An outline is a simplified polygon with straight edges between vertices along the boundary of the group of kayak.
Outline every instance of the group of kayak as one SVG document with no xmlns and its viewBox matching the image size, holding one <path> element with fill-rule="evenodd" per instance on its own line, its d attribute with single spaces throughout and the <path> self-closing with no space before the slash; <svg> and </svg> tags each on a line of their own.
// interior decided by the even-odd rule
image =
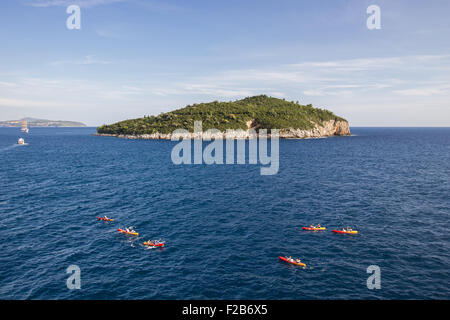
<svg viewBox="0 0 450 320">
<path fill-rule="evenodd" d="M 143 245 L 151 247 L 164 247 L 164 241 L 156 240 L 149 240 L 144 242 L 143 241 Z M 119 233 L 122 233 L 135 236 L 139 236 L 139 233 L 135 231 L 133 227 L 128 227 L 124 228 L 119 228 L 117 229 Z M 115 220 L 106 216 L 105 216 L 103 217 L 97 217 L 97 220 L 109 222 L 111 222 Z"/>
<path fill-rule="evenodd" d="M 302 262 L 300 258 L 295 258 L 284 256 L 279 256 L 280 260 L 297 266 L 306 267 L 306 264 Z M 164 247 L 164 242 L 157 240 L 149 240 L 144 242 L 143 241 L 143 245 L 151 247 Z M 118 227 L 118 232 L 126 234 L 135 236 L 139 236 L 139 233 L 135 231 L 133 227 L 128 227 L 123 229 Z M 335 233 L 344 234 L 356 234 L 359 232 L 349 227 L 338 230 L 331 230 Z M 311 225 L 307 227 L 302 227 L 303 230 L 310 231 L 323 231 L 327 229 L 319 224 L 316 225 Z M 97 217 L 97 220 L 109 222 L 113 222 L 115 220 L 104 215 L 104 217 Z"/>
<path fill-rule="evenodd" d="M 289 257 L 285 256 L 279 256 L 279 259 L 288 263 L 299 266 L 304 267 L 306 267 L 306 264 L 304 263 L 298 258 L 295 259 L 290 256 Z M 307 227 L 302 227 L 303 230 L 310 231 L 322 231 L 326 230 L 326 227 L 324 227 L 319 224 L 315 225 L 311 225 Z M 359 232 L 349 227 L 345 228 L 340 229 L 342 230 L 331 230 L 335 233 L 342 234 L 356 234 Z"/>
<path fill-rule="evenodd" d="M 346 228 L 342 228 L 341 230 L 331 230 L 335 233 L 346 234 L 356 234 L 359 232 L 349 227 Z M 311 225 L 308 227 L 302 227 L 303 230 L 310 231 L 321 231 L 326 230 L 326 227 L 322 227 L 319 223 L 318 225 Z"/>
</svg>

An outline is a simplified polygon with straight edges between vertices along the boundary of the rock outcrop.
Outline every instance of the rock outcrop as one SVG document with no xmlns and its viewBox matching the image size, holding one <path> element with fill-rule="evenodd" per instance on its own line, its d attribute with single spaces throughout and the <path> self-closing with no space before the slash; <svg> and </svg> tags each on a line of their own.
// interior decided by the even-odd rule
<svg viewBox="0 0 450 320">
<path fill-rule="evenodd" d="M 293 128 L 285 129 L 280 130 L 280 138 L 317 138 L 333 136 L 347 136 L 351 134 L 348 122 L 342 121 L 328 120 L 330 121 L 325 121 L 320 125 L 314 123 L 314 128 L 310 130 L 294 129 Z"/>
</svg>

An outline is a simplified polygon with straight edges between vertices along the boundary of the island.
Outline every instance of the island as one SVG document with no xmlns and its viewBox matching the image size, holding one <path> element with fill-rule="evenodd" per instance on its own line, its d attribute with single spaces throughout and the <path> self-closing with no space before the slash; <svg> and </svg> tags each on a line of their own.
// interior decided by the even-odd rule
<svg viewBox="0 0 450 320">
<path fill-rule="evenodd" d="M 87 127 L 84 123 L 74 121 L 56 120 L 52 120 L 40 119 L 27 117 L 19 120 L 0 121 L 0 127 L 19 127 L 23 126 L 34 127 Z"/>
<path fill-rule="evenodd" d="M 178 129 L 184 129 L 190 131 L 190 138 L 195 138 L 194 127 L 194 121 L 201 121 L 203 131 L 210 129 L 217 129 L 222 137 L 227 137 L 226 132 L 232 131 L 235 138 L 252 138 L 252 132 L 257 132 L 261 129 L 279 129 L 279 138 L 315 138 L 333 136 L 349 136 L 350 132 L 348 121 L 325 109 L 316 108 L 311 105 L 302 105 L 298 102 L 289 101 L 264 95 L 259 95 L 235 101 L 225 102 L 216 101 L 189 105 L 183 108 L 161 114 L 157 116 L 145 116 L 141 118 L 125 120 L 113 124 L 103 125 L 97 128 L 97 135 L 133 139 L 171 139 L 174 131 Z"/>
</svg>

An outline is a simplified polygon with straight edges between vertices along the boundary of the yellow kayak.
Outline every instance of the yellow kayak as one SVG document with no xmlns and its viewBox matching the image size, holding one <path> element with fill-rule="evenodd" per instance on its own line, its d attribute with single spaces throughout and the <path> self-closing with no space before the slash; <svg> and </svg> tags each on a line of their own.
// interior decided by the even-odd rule
<svg viewBox="0 0 450 320">
<path fill-rule="evenodd" d="M 301 229 L 305 230 L 310 231 L 321 231 L 326 230 L 326 227 L 304 227 Z"/>
<path fill-rule="evenodd" d="M 342 230 L 333 230 L 334 233 L 347 234 L 358 234 L 358 231 L 354 230 L 350 231 Z"/>
<path fill-rule="evenodd" d="M 119 232 L 127 234 L 132 235 L 138 236 L 140 234 L 136 232 L 129 232 L 125 230 L 119 228 L 118 230 Z"/>
</svg>

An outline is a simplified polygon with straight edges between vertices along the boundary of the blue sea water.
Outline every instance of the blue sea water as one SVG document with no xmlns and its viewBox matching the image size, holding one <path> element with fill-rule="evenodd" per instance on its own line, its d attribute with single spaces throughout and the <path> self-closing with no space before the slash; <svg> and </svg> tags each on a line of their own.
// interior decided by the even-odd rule
<svg viewBox="0 0 450 320">
<path fill-rule="evenodd" d="M 259 165 L 173 165 L 170 156 L 174 141 L 132 140 L 92 136 L 96 128 L 34 128 L 24 137 L 29 145 L 15 146 L 20 133 L 18 128 L 0 128 L 0 299 L 418 299 L 450 299 L 450 257 L 449 215 L 450 211 L 450 128 L 352 128 L 353 137 L 280 141 L 280 169 L 277 175 L 261 176 Z M 73 263 L 81 268 L 81 290 L 68 290 L 66 268 Z M 381 270 L 381 290 L 369 290 L 366 285 L 369 265 L 378 265 Z M 308 267 L 301 268 L 278 261 L 278 255 L 300 256 Z M 166 240 L 166 249 L 146 249 L 141 243 L 149 238 Z M 332 234 L 331 229 L 352 225 L 360 233 L 354 236 Z M 304 232 L 300 227 L 319 222 L 328 227 L 326 232 Z M 140 234 L 139 238 L 118 234 L 117 228 L 132 225 Z M 94 217 L 106 214 L 116 219 L 113 223 L 98 222 Z"/>
</svg>

